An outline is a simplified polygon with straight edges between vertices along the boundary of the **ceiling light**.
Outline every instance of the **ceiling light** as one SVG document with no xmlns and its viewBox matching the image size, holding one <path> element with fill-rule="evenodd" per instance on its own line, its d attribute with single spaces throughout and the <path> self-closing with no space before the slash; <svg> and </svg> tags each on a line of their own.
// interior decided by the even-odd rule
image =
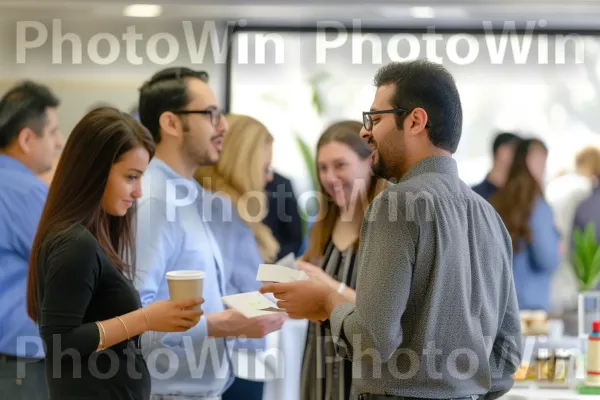
<svg viewBox="0 0 600 400">
<path fill-rule="evenodd" d="M 434 9 L 431 7 L 411 7 L 410 11 L 410 15 L 414 18 L 434 18 L 435 14 Z"/>
<path fill-rule="evenodd" d="M 124 16 L 131 17 L 156 17 L 162 14 L 162 8 L 160 5 L 138 4 L 134 4 L 132 5 L 126 6 L 123 12 Z"/>
</svg>

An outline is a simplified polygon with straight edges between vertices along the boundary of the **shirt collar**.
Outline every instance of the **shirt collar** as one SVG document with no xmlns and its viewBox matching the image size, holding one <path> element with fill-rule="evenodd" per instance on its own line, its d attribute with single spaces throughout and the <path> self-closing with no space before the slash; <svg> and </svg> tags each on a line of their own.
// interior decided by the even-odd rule
<svg viewBox="0 0 600 400">
<path fill-rule="evenodd" d="M 150 163 L 149 168 L 155 168 L 161 171 L 165 176 L 167 180 L 174 179 L 180 179 L 189 181 L 193 183 L 197 187 L 199 192 L 199 196 L 203 196 L 205 194 L 205 190 L 196 180 L 192 178 L 193 179 L 186 178 L 178 173 L 173 169 L 164 161 L 154 156 Z"/>
<path fill-rule="evenodd" d="M 419 175 L 427 173 L 437 173 L 455 176 L 458 177 L 458 169 L 456 160 L 449 156 L 431 156 L 420 161 L 413 165 L 401 179 L 400 181 L 404 181 Z"/>
<path fill-rule="evenodd" d="M 10 156 L 4 154 L 0 154 L 0 168 L 10 169 L 30 174 L 35 177 L 35 174 L 27 166 L 20 161 Z"/>
</svg>

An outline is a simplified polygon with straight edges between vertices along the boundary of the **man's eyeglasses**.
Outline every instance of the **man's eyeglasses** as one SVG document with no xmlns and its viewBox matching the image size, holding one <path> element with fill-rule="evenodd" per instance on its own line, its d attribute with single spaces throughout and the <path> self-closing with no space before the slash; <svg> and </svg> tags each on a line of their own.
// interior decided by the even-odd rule
<svg viewBox="0 0 600 400">
<path fill-rule="evenodd" d="M 407 109 L 401 108 L 395 108 L 393 109 L 379 110 L 369 111 L 363 112 L 363 125 L 366 131 L 370 132 L 373 128 L 373 120 L 372 115 L 383 114 L 390 114 L 409 113 L 412 111 Z M 425 127 L 429 129 L 430 125 L 429 120 Z"/>
<path fill-rule="evenodd" d="M 221 120 L 222 114 L 221 110 L 213 108 L 209 108 L 204 110 L 177 110 L 172 113 L 180 115 L 199 114 L 209 114 L 211 119 L 211 123 L 214 127 L 218 126 Z"/>
</svg>

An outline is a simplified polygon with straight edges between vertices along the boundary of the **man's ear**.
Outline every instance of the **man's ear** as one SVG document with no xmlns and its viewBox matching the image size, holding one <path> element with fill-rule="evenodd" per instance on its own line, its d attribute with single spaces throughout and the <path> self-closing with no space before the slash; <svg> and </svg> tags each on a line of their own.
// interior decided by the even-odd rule
<svg viewBox="0 0 600 400">
<path fill-rule="evenodd" d="M 181 122 L 177 116 L 173 113 L 169 111 L 165 111 L 160 115 L 159 120 L 159 126 L 162 132 L 167 135 L 172 136 L 179 137 L 181 130 Z"/>
<path fill-rule="evenodd" d="M 37 138 L 37 134 L 29 127 L 24 127 L 18 134 L 16 139 L 19 147 L 24 154 L 31 154 L 33 141 Z"/>
<path fill-rule="evenodd" d="M 404 119 L 409 123 L 409 125 L 406 130 L 411 134 L 417 134 L 425 129 L 428 122 L 428 114 L 423 108 L 417 107 L 410 113 L 409 118 Z"/>
</svg>

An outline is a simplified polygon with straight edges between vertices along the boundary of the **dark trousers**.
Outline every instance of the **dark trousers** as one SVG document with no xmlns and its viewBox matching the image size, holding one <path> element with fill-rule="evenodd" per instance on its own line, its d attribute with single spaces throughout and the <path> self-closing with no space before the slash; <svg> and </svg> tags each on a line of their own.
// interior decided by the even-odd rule
<svg viewBox="0 0 600 400">
<path fill-rule="evenodd" d="M 0 354 L 0 399 L 21 400 L 48 400 L 49 396 L 46 383 L 45 368 L 45 360 L 40 360 L 37 361 L 25 359 L 17 359 L 13 357 L 7 357 Z"/>
<path fill-rule="evenodd" d="M 235 378 L 234 382 L 226 392 L 222 396 L 222 400 L 262 400 L 263 396 L 264 382 L 258 382 Z"/>
</svg>

